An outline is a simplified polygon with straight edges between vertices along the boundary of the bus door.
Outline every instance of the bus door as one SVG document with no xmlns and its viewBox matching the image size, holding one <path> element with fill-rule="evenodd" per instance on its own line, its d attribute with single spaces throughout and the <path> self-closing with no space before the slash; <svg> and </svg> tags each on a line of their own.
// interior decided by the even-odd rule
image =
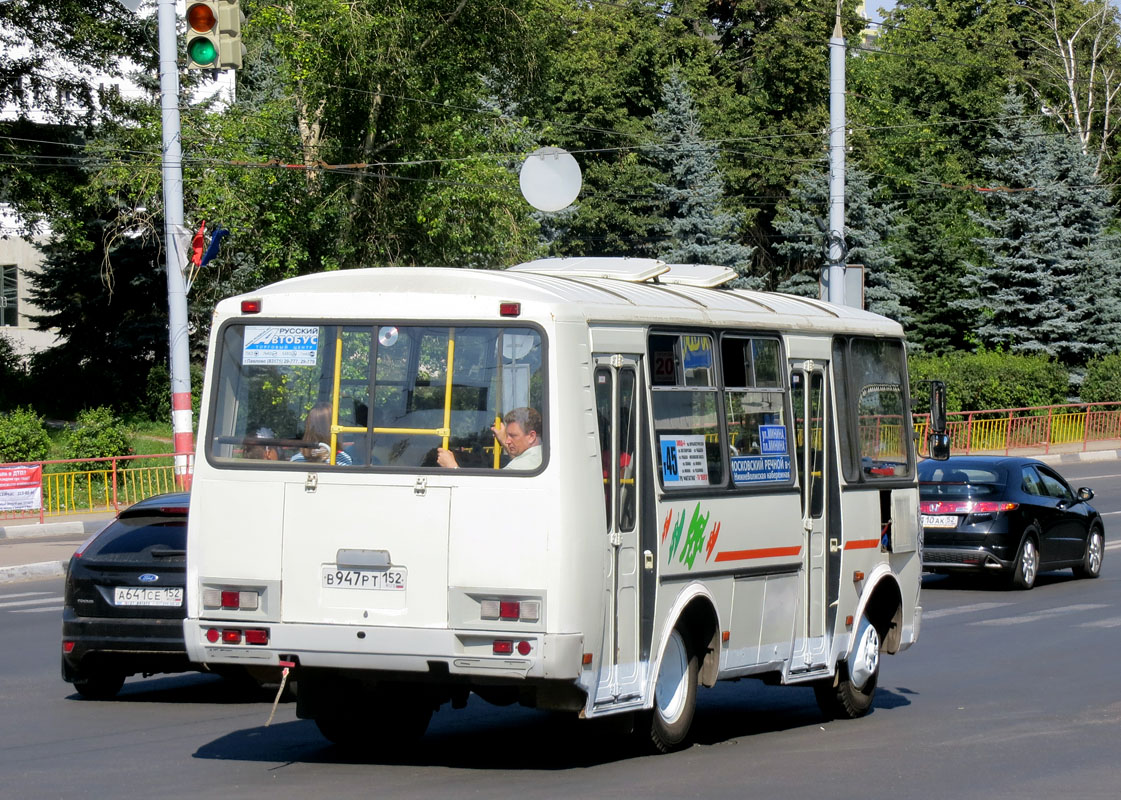
<svg viewBox="0 0 1121 800">
<path fill-rule="evenodd" d="M 830 466 L 826 457 L 827 445 L 832 429 L 826 372 L 828 363 L 823 361 L 805 361 L 795 365 L 791 375 L 792 398 L 797 449 L 797 461 L 803 521 L 803 570 L 804 574 L 803 603 L 804 612 L 797 630 L 792 670 L 805 671 L 826 666 L 828 651 L 826 620 L 827 560 L 827 518 L 829 482 L 827 472 Z"/>
<path fill-rule="evenodd" d="M 609 576 L 603 662 L 595 702 L 599 708 L 636 702 L 642 698 L 640 616 L 640 592 L 641 570 L 638 497 L 642 472 L 639 465 L 640 449 L 637 445 L 640 377 L 638 356 L 630 355 L 596 356 L 594 379 L 601 452 Z"/>
</svg>

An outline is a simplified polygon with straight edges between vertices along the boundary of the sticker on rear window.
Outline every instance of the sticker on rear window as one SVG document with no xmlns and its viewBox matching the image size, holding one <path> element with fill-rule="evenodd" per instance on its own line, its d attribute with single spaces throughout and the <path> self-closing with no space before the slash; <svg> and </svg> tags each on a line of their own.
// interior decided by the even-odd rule
<svg viewBox="0 0 1121 800">
<path fill-rule="evenodd" d="M 242 358 L 243 365 L 315 365 L 317 358 L 319 328 L 315 326 L 246 326 Z"/>
</svg>

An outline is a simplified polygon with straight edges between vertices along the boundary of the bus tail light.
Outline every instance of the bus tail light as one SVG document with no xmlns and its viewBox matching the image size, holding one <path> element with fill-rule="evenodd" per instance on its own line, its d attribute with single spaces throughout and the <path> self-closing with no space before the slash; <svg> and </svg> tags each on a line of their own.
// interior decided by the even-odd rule
<svg viewBox="0 0 1121 800">
<path fill-rule="evenodd" d="M 540 600 L 521 600 L 506 598 L 493 598 L 480 600 L 480 618 L 486 620 L 518 621 L 525 622 L 537 622 L 540 618 Z"/>
<path fill-rule="evenodd" d="M 247 629 L 245 632 L 245 643 L 252 645 L 267 645 L 269 641 L 269 631 L 266 629 Z"/>
<path fill-rule="evenodd" d="M 245 591 L 209 588 L 203 590 L 202 596 L 203 606 L 209 608 L 228 610 L 255 611 L 259 608 L 260 598 L 259 593 L 255 591 Z"/>
<path fill-rule="evenodd" d="M 262 309 L 262 301 L 259 299 L 250 299 L 248 300 L 242 300 L 240 306 L 242 314 L 258 314 Z"/>
<path fill-rule="evenodd" d="M 494 640 L 492 647 L 493 654 L 498 655 L 512 655 L 514 644 L 512 640 Z"/>
<path fill-rule="evenodd" d="M 242 631 L 238 629 L 223 629 L 221 632 L 221 640 L 223 644 L 241 644 L 242 640 Z"/>
<path fill-rule="evenodd" d="M 500 316 L 507 317 L 516 317 L 520 316 L 520 302 L 502 302 L 500 305 Z"/>
</svg>

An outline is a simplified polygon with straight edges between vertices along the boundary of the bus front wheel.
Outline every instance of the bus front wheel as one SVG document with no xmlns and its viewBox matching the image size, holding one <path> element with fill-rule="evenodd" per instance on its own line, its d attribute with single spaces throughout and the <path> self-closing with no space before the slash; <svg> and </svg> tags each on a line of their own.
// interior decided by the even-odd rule
<svg viewBox="0 0 1121 800">
<path fill-rule="evenodd" d="M 847 662 L 838 663 L 834 679 L 817 683 L 814 687 L 816 699 L 822 712 L 831 719 L 853 719 L 861 717 L 870 712 L 878 679 L 881 641 L 878 630 L 862 615 L 857 631 L 856 644 Z"/>
<path fill-rule="evenodd" d="M 666 753 L 683 747 L 687 741 L 695 711 L 698 683 L 698 659 L 696 653 L 679 629 L 674 629 L 669 638 L 661 662 L 654 690 L 654 706 L 649 715 L 649 724 L 648 728 L 650 743 L 657 752 Z"/>
</svg>

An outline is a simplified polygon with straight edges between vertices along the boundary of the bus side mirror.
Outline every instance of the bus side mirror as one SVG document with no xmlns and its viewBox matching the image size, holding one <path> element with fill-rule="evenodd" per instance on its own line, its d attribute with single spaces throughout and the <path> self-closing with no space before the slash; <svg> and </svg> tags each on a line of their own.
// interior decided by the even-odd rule
<svg viewBox="0 0 1121 800">
<path fill-rule="evenodd" d="M 932 380 L 930 384 L 930 417 L 928 441 L 928 452 L 931 458 L 938 460 L 946 460 L 950 454 L 950 437 L 947 431 L 946 396 L 945 385 L 943 381 Z"/>
</svg>

